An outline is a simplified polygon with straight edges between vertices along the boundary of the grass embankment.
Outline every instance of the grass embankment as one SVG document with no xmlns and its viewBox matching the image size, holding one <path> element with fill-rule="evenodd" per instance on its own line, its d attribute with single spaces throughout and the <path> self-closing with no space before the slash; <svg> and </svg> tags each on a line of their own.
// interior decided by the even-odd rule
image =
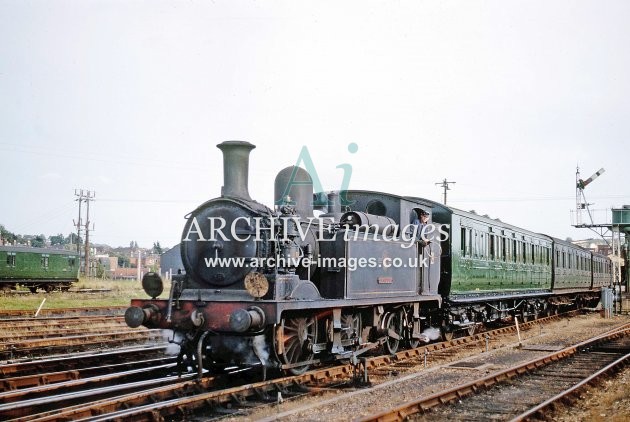
<svg viewBox="0 0 630 422">
<path fill-rule="evenodd" d="M 79 282 L 74 284 L 68 292 L 61 292 L 57 291 L 49 293 L 39 291 L 35 294 L 18 294 L 12 293 L 0 294 L 0 309 L 30 309 L 37 310 L 45 297 L 46 301 L 42 309 L 112 306 L 122 306 L 129 305 L 131 298 L 149 298 L 143 290 L 140 282 L 136 280 L 109 280 L 80 278 Z M 80 289 L 110 289 L 106 292 L 80 293 L 76 291 Z M 167 298 L 170 288 L 170 283 L 165 281 L 164 291 L 160 297 Z"/>
</svg>

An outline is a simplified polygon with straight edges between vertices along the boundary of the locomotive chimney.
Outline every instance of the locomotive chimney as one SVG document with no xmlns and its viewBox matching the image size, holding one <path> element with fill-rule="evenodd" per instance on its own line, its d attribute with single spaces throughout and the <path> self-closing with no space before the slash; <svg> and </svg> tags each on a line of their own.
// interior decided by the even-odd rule
<svg viewBox="0 0 630 422">
<path fill-rule="evenodd" d="M 223 154 L 224 184 L 221 192 L 221 196 L 235 197 L 244 199 L 251 200 L 248 191 L 248 178 L 249 156 L 251 151 L 256 146 L 244 141 L 227 141 L 217 145 Z"/>
</svg>

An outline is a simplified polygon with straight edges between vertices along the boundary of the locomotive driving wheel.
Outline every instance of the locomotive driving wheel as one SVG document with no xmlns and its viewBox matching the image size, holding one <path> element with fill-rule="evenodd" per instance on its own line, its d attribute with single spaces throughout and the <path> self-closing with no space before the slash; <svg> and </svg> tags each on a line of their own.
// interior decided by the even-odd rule
<svg viewBox="0 0 630 422">
<path fill-rule="evenodd" d="M 300 318 L 288 318 L 282 319 L 280 324 L 276 327 L 274 341 L 277 355 L 283 364 L 290 365 L 296 365 L 288 368 L 289 372 L 295 375 L 301 374 L 309 370 L 310 364 L 298 365 L 301 362 L 306 362 L 312 360 L 314 355 L 311 345 L 315 344 L 317 336 L 317 321 L 316 317 L 302 317 Z"/>
<path fill-rule="evenodd" d="M 390 312 L 385 318 L 384 326 L 386 330 L 388 336 L 386 341 L 384 345 L 386 350 L 389 354 L 395 354 L 399 348 L 400 342 L 403 336 L 403 316 L 401 311 Z"/>
<path fill-rule="evenodd" d="M 346 314 L 341 317 L 342 330 L 341 335 L 341 341 L 344 346 L 358 344 L 361 338 L 362 323 L 360 314 Z"/>
</svg>

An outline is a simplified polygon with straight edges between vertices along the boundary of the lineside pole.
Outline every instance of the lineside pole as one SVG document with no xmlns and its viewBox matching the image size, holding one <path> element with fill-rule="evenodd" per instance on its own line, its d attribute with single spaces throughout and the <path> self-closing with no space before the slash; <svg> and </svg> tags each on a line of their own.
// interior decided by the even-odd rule
<svg viewBox="0 0 630 422">
<path fill-rule="evenodd" d="M 442 182 L 438 182 L 434 184 L 437 185 L 439 185 L 444 188 L 443 197 L 444 195 L 443 202 L 445 206 L 447 203 L 447 191 L 450 190 L 449 184 L 454 184 L 457 182 L 450 182 L 445 178 Z"/>
</svg>

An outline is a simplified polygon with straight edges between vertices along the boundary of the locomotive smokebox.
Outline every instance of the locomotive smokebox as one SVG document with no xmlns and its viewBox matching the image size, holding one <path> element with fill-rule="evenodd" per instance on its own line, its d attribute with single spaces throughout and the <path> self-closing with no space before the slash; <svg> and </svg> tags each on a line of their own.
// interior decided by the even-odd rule
<svg viewBox="0 0 630 422">
<path fill-rule="evenodd" d="M 251 200 L 248 191 L 248 179 L 249 157 L 251 150 L 255 148 L 255 145 L 242 141 L 227 141 L 217 145 L 223 154 L 224 184 L 222 188 L 221 196 L 226 197 L 233 197 Z"/>
<path fill-rule="evenodd" d="M 286 201 L 287 197 L 290 197 L 290 201 L 295 204 L 298 215 L 303 218 L 313 216 L 313 183 L 310 174 L 305 170 L 296 166 L 290 166 L 280 171 L 275 178 L 274 191 L 274 195 L 275 205 L 283 205 Z"/>
</svg>

